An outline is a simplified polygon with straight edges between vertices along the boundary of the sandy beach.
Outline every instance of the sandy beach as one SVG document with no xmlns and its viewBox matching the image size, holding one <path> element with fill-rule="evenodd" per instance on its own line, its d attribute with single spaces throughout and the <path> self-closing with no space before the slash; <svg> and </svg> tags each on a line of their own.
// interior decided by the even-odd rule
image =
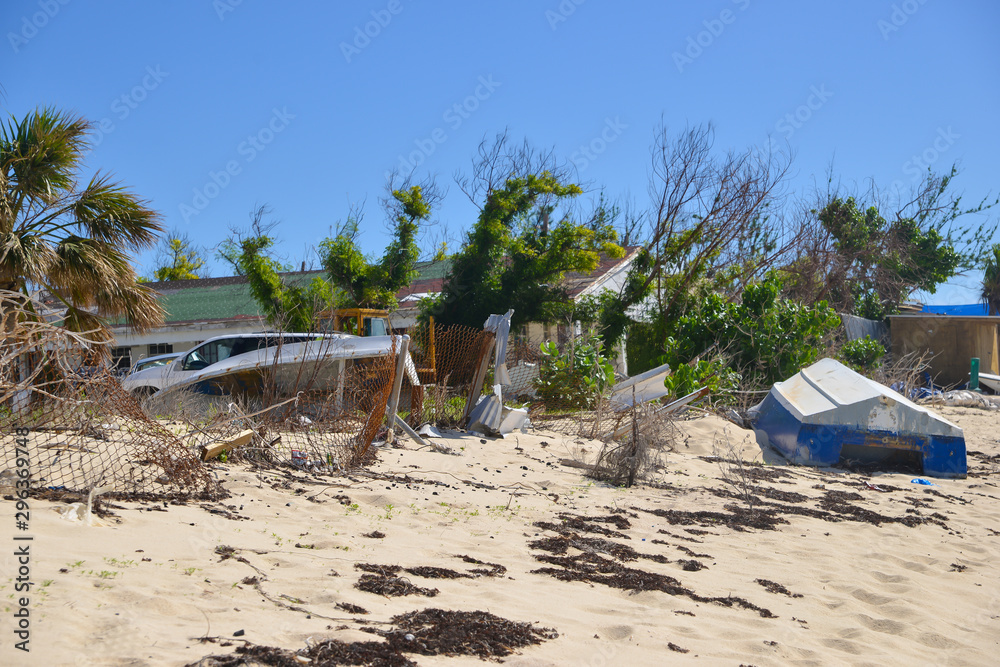
<svg viewBox="0 0 1000 667">
<path fill-rule="evenodd" d="M 378 464 L 342 477 L 315 477 L 287 467 L 256 470 L 244 464 L 210 463 L 231 497 L 215 502 L 104 502 L 111 514 L 88 524 L 63 517 L 65 503 L 31 499 L 30 654 L 13 649 L 15 595 L 14 502 L 5 500 L 0 584 L 5 602 L 1 662 L 5 665 L 144 665 L 243 664 L 212 659 L 248 645 L 304 652 L 328 639 L 414 646 L 404 657 L 419 665 L 481 665 L 480 656 L 421 655 L 422 633 L 402 630 L 393 617 L 430 609 L 488 613 L 515 623 L 533 641 L 500 658 L 507 665 L 651 665 L 672 664 L 781 665 L 996 665 L 1000 636 L 1000 444 L 996 411 L 941 407 L 939 413 L 964 427 L 969 451 L 969 478 L 914 485 L 914 474 L 877 474 L 777 465 L 773 455 L 763 455 L 750 433 L 714 416 L 692 416 L 677 423 L 682 435 L 651 483 L 625 490 L 594 481 L 562 460 L 593 457 L 598 443 L 538 431 L 493 440 L 454 431 L 437 440 L 461 453 L 456 456 L 416 449 L 412 440 L 380 451 Z M 712 444 L 723 431 L 748 459 L 766 464 L 751 467 L 753 506 L 722 477 Z M 320 664 L 304 654 L 265 664 Z"/>
</svg>

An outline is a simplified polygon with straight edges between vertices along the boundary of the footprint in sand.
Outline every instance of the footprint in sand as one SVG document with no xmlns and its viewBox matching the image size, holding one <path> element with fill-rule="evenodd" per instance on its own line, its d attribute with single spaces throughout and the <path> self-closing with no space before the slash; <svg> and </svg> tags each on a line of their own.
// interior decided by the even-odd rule
<svg viewBox="0 0 1000 667">
<path fill-rule="evenodd" d="M 920 632 L 916 634 L 916 641 L 931 648 L 940 649 L 953 649 L 962 645 L 939 634 L 931 632 Z"/>
<path fill-rule="evenodd" d="M 901 565 L 905 568 L 913 571 L 923 573 L 928 571 L 928 567 L 922 564 L 910 561 L 902 561 Z"/>
<path fill-rule="evenodd" d="M 901 583 L 908 582 L 909 578 L 899 575 L 893 575 L 887 574 L 877 571 L 871 571 L 870 574 L 873 578 L 883 583 Z"/>
<path fill-rule="evenodd" d="M 599 634 L 605 638 L 616 641 L 625 639 L 632 635 L 634 631 L 633 626 L 623 625 L 616 625 L 614 626 L 608 626 L 601 628 Z"/>
<path fill-rule="evenodd" d="M 873 631 L 895 635 L 902 635 L 908 626 L 906 624 L 888 619 L 882 619 L 874 618 L 861 614 L 855 615 L 864 626 Z"/>
<path fill-rule="evenodd" d="M 824 639 L 821 643 L 829 648 L 846 653 L 854 655 L 860 655 L 864 652 L 863 648 L 852 642 L 845 639 Z"/>
<path fill-rule="evenodd" d="M 885 596 L 874 593 L 865 589 L 856 589 L 850 593 L 854 598 L 862 602 L 875 606 L 880 606 L 886 604 L 895 600 L 895 598 Z"/>
</svg>

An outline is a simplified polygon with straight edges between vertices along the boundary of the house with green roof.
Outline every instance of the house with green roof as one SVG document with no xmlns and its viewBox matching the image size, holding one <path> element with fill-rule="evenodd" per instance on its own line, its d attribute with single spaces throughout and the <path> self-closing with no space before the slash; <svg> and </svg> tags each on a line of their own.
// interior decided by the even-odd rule
<svg viewBox="0 0 1000 667">
<path fill-rule="evenodd" d="M 113 355 L 119 368 L 125 368 L 145 357 L 173 352 L 184 352 L 215 336 L 266 331 L 270 327 L 251 294 L 246 276 L 156 282 L 146 284 L 157 292 L 165 312 L 164 325 L 139 335 L 123 324 L 112 328 L 116 340 Z M 401 334 L 416 324 L 420 299 L 440 293 L 451 266 L 451 259 L 418 262 L 416 280 L 395 295 L 400 306 L 389 317 L 392 330 Z M 564 280 L 570 298 L 576 300 L 606 289 L 620 289 L 629 268 L 637 253 L 638 248 L 630 248 L 625 257 L 619 259 L 605 258 L 591 274 L 569 273 Z M 518 334 L 530 340 L 540 342 L 557 336 L 556 328 L 543 324 L 531 324 Z M 285 281 L 304 283 L 325 275 L 323 271 L 299 271 L 281 274 Z"/>
</svg>

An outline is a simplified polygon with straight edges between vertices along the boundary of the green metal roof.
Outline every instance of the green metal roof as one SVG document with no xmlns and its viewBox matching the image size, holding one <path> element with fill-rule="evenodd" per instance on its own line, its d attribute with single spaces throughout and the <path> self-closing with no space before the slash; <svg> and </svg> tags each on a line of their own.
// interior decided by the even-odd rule
<svg viewBox="0 0 1000 667">
<path fill-rule="evenodd" d="M 243 276 L 209 278 L 151 283 L 147 285 L 160 294 L 160 302 L 166 312 L 165 324 L 211 320 L 248 319 L 260 317 L 260 311 L 250 292 L 249 286 Z M 417 280 L 443 279 L 450 269 L 451 260 L 419 262 L 415 268 L 418 274 Z M 306 284 L 316 277 L 325 278 L 325 271 L 306 271 L 281 274 L 283 279 L 291 283 Z"/>
</svg>

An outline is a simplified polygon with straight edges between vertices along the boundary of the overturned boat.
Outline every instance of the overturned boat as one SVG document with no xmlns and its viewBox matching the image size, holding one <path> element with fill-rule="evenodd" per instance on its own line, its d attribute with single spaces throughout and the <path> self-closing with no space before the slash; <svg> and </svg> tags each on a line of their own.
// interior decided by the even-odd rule
<svg viewBox="0 0 1000 667">
<path fill-rule="evenodd" d="M 967 470 L 965 438 L 961 428 L 892 390 L 857 373 L 835 360 L 826 358 L 808 367 L 786 381 L 776 383 L 762 402 L 749 411 L 748 418 L 761 445 L 770 445 L 794 463 L 817 466 L 832 466 L 842 459 L 877 460 L 892 457 L 911 459 L 921 466 L 925 475 L 939 477 L 965 477 Z"/>
</svg>

